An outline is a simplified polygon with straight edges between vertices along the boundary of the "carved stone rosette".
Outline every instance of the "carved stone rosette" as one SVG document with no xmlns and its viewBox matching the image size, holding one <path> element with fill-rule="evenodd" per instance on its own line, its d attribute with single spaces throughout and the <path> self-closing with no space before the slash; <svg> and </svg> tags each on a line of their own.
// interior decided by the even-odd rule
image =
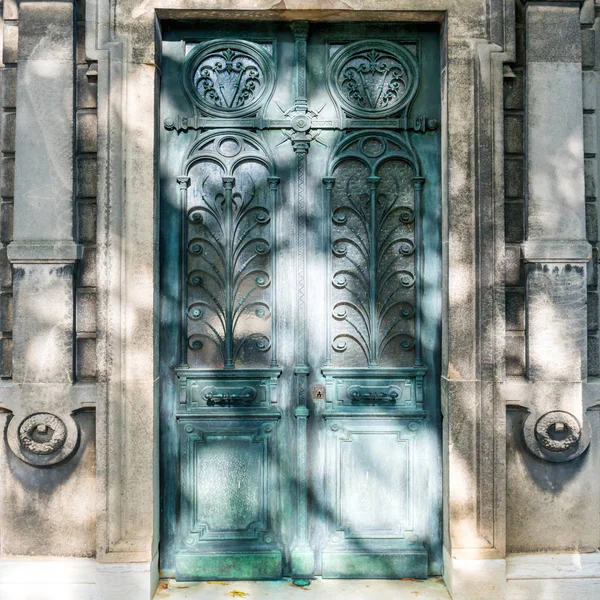
<svg viewBox="0 0 600 600">
<path fill-rule="evenodd" d="M 14 416 L 9 423 L 7 433 L 7 441 L 14 454 L 27 464 L 38 467 L 47 467 L 55 465 L 65 460 L 71 456 L 78 446 L 79 440 L 79 430 L 77 424 L 71 415 L 62 414 L 58 415 L 46 412 L 37 412 L 24 417 Z"/>
</svg>

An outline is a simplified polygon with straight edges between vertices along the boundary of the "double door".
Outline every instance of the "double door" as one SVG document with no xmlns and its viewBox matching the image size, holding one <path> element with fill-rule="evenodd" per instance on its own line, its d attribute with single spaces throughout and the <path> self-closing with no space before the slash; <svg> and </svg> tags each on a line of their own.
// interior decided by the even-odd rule
<svg viewBox="0 0 600 600">
<path fill-rule="evenodd" d="M 161 266 L 160 380 L 161 384 L 161 570 L 180 579 L 276 579 L 282 576 L 420 578 L 440 572 L 441 480 L 439 382 L 440 310 L 440 92 L 439 37 L 433 28 L 387 24 L 205 23 L 187 29 L 166 22 L 162 47 L 160 252 Z"/>
</svg>

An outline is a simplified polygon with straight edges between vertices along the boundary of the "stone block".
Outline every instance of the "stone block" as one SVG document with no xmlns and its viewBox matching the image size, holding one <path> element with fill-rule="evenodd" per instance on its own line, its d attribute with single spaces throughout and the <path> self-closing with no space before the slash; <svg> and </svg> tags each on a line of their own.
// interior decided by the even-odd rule
<svg viewBox="0 0 600 600">
<path fill-rule="evenodd" d="M 597 158 L 586 158 L 584 164 L 585 197 L 589 200 L 596 200 L 597 194 L 596 182 L 597 180 Z"/>
<path fill-rule="evenodd" d="M 92 198 L 96 196 L 97 192 L 97 163 L 95 158 L 79 158 L 77 162 L 77 172 L 76 193 L 78 198 Z"/>
<path fill-rule="evenodd" d="M 588 356 L 587 360 L 588 362 L 588 377 L 596 377 L 600 375 L 600 341 L 597 335 L 588 335 L 588 344 L 587 348 Z"/>
<path fill-rule="evenodd" d="M 585 207 L 586 209 L 586 235 L 587 239 L 590 243 L 598 241 L 598 212 L 596 203 L 586 203 Z"/>
<path fill-rule="evenodd" d="M 3 108 L 16 108 L 16 102 L 17 74 L 17 69 L 13 67 L 7 67 L 0 69 L 0 78 L 1 100 Z"/>
<path fill-rule="evenodd" d="M 13 238 L 13 202 L 0 202 L 0 243 L 7 244 L 11 242 Z"/>
<path fill-rule="evenodd" d="M 4 22 L 3 53 L 3 62 L 5 65 L 12 64 L 16 64 L 18 60 L 18 41 L 19 35 L 18 24 L 15 22 Z"/>
<path fill-rule="evenodd" d="M 0 195 L 4 198 L 12 198 L 14 195 L 14 177 L 15 159 L 11 157 L 6 157 L 2 159 L 0 166 Z"/>
<path fill-rule="evenodd" d="M 90 81 L 86 75 L 88 69 L 88 65 L 77 65 L 76 73 L 77 91 L 76 106 L 78 109 L 89 108 L 96 108 L 97 104 L 97 83 Z"/>
<path fill-rule="evenodd" d="M 0 292 L 0 332 L 11 332 L 12 328 L 13 310 L 12 293 L 8 292 Z"/>
<path fill-rule="evenodd" d="M 506 331 L 525 331 L 525 304 L 524 291 L 508 288 L 506 292 L 506 303 L 505 307 L 506 315 Z"/>
<path fill-rule="evenodd" d="M 520 115 L 506 115 L 504 120 L 505 152 L 511 154 L 522 154 L 523 152 L 524 135 L 523 130 L 523 117 Z"/>
<path fill-rule="evenodd" d="M 10 288 L 12 285 L 12 268 L 7 256 L 7 251 L 6 247 L 0 247 L 0 287 Z"/>
<path fill-rule="evenodd" d="M 579 64 L 565 63 L 534 62 L 528 65 L 527 80 L 527 115 L 528 127 L 527 134 L 528 212 L 528 238 L 575 240 L 585 237 L 584 183 L 583 154 L 582 86 L 581 71 Z"/>
<path fill-rule="evenodd" d="M 0 378 L 12 378 L 12 338 L 0 335 Z"/>
<path fill-rule="evenodd" d="M 525 376 L 526 367 L 525 366 L 525 336 L 522 334 L 511 334 L 506 336 L 505 341 L 505 350 L 506 372 L 507 377 L 521 377 Z"/>
<path fill-rule="evenodd" d="M 516 244 L 507 244 L 505 251 L 505 282 L 507 286 L 520 286 L 524 284 L 523 269 L 521 259 L 521 254 L 520 245 Z"/>
<path fill-rule="evenodd" d="M 86 381 L 95 380 L 97 376 L 96 341 L 95 337 L 78 337 L 76 341 L 76 377 L 78 381 Z"/>
<path fill-rule="evenodd" d="M 73 3 L 69 2 L 28 1 L 20 1 L 19 12 L 19 32 L 20 36 L 19 49 L 19 61 L 30 60 L 47 60 L 72 62 L 74 57 L 73 31 L 74 23 Z"/>
<path fill-rule="evenodd" d="M 588 331 L 594 331 L 598 330 L 599 326 L 599 295 L 597 291 L 593 290 L 594 291 L 588 291 L 587 297 L 588 311 L 587 309 L 588 321 Z"/>
<path fill-rule="evenodd" d="M 579 7 L 574 5 L 570 6 L 556 6 L 551 3 L 546 4 L 528 3 L 526 9 L 527 47 L 527 62 L 566 63 L 581 63 L 581 33 L 579 19 Z"/>
<path fill-rule="evenodd" d="M 515 76 L 512 80 L 511 90 L 506 96 L 504 105 L 505 109 L 514 110 L 522 110 L 524 106 L 524 96 L 523 98 L 524 91 L 523 82 L 524 74 L 522 68 L 518 69 L 517 68 L 513 71 Z"/>
<path fill-rule="evenodd" d="M 63 61 L 25 61 L 19 65 L 18 92 L 20 104 L 17 113 L 15 185 L 15 239 L 68 239 L 72 237 L 73 223 L 72 201 L 73 193 L 73 65 Z M 39 72 L 39 63 L 44 64 L 43 77 Z"/>
<path fill-rule="evenodd" d="M 81 243 L 94 243 L 96 240 L 96 229 L 97 207 L 95 203 L 91 202 L 78 202 L 78 216 L 77 220 L 78 240 Z"/>
<path fill-rule="evenodd" d="M 581 3 L 580 22 L 583 25 L 593 25 L 595 20 L 595 0 L 585 0 Z"/>
<path fill-rule="evenodd" d="M 598 134 L 597 127 L 597 119 L 595 114 L 586 114 L 583 116 L 584 132 L 584 150 L 585 154 L 595 154 L 597 151 L 597 138 Z"/>
<path fill-rule="evenodd" d="M 86 34 L 85 25 L 85 21 L 78 20 L 76 27 L 76 61 L 78 65 L 87 65 L 86 57 L 85 40 Z M 78 18 L 82 18 L 80 14 L 78 14 Z"/>
<path fill-rule="evenodd" d="M 95 290 L 90 290 L 86 288 L 76 290 L 76 319 L 75 324 L 77 333 L 96 333 L 96 318 L 97 310 Z"/>
<path fill-rule="evenodd" d="M 5 153 L 15 153 L 15 142 L 16 120 L 16 113 L 12 112 L 6 112 L 2 114 L 2 151 Z"/>
<path fill-rule="evenodd" d="M 95 113 L 86 113 L 77 113 L 77 152 L 82 153 L 95 153 L 97 150 L 97 117 Z"/>
<path fill-rule="evenodd" d="M 524 215 L 525 207 L 524 202 L 505 202 L 505 239 L 507 243 L 519 243 L 523 241 L 524 237 Z"/>
<path fill-rule="evenodd" d="M 505 197 L 509 198 L 520 199 L 524 198 L 524 159 L 519 157 L 517 158 L 511 157 L 510 159 L 506 159 L 504 163 L 505 167 Z"/>
<path fill-rule="evenodd" d="M 15 20 L 15 21 L 19 19 L 18 10 L 18 0 L 4 0 L 3 5 L 3 17 L 5 21 Z"/>
<path fill-rule="evenodd" d="M 78 268 L 78 278 L 77 287 L 94 287 L 96 284 L 96 257 L 97 253 L 95 248 L 86 246 L 83 250 L 83 255 Z"/>
<path fill-rule="evenodd" d="M 528 375 L 532 380 L 559 381 L 581 381 L 587 374 L 586 358 L 587 344 L 587 285 L 585 275 L 585 266 L 578 264 L 545 264 L 533 263 L 528 265 L 527 287 L 528 341 Z"/>
<path fill-rule="evenodd" d="M 73 273 L 74 265 L 38 264 L 16 264 L 14 268 L 14 310 L 13 337 L 14 379 L 16 383 L 27 381 L 31 383 L 71 383 L 73 375 L 73 325 L 74 317 L 73 294 Z"/>
<path fill-rule="evenodd" d="M 583 110 L 595 111 L 597 108 L 597 75 L 595 71 L 586 71 L 582 73 L 583 91 Z"/>
<path fill-rule="evenodd" d="M 581 32 L 582 56 L 582 68 L 587 69 L 592 69 L 595 65 L 595 31 L 592 29 L 583 29 Z"/>
<path fill-rule="evenodd" d="M 598 250 L 594 245 L 592 248 L 592 260 L 590 260 L 587 266 L 587 282 L 589 287 L 598 288 Z"/>
</svg>

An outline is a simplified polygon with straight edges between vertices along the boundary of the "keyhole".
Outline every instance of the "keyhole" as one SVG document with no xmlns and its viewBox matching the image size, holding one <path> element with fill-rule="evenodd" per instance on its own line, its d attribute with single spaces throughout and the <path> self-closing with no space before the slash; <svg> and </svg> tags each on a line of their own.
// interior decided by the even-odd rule
<svg viewBox="0 0 600 600">
<path fill-rule="evenodd" d="M 322 397 L 322 393 L 319 389 L 319 391 L 317 391 L 317 396 L 316 394 L 317 399 L 321 399 Z"/>
</svg>

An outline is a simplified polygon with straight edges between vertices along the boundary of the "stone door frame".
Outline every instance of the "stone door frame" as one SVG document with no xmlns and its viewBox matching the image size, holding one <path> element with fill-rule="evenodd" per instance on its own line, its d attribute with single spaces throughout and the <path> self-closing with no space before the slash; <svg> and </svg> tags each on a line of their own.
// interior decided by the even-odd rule
<svg viewBox="0 0 600 600">
<path fill-rule="evenodd" d="M 101 563 L 150 563 L 151 579 L 156 580 L 159 536 L 158 409 L 158 337 L 160 330 L 158 307 L 158 193 L 159 181 L 157 135 L 160 76 L 160 20 L 175 17 L 188 19 L 241 18 L 252 19 L 440 22 L 442 46 L 442 231 L 443 275 L 442 308 L 443 516 L 446 579 L 452 578 L 454 559 L 488 560 L 491 569 L 505 556 L 505 408 L 498 384 L 504 380 L 504 264 L 503 97 L 503 63 L 514 59 L 514 4 L 508 0 L 490 0 L 487 15 L 481 3 L 458 0 L 409 0 L 332 2 L 287 1 L 284 9 L 269 9 L 270 2 L 236 0 L 235 9 L 219 10 L 219 0 L 189 3 L 184 0 L 129 1 L 87 0 L 86 49 L 88 60 L 98 61 L 98 196 L 99 382 L 97 386 L 97 470 L 98 484 L 97 557 Z"/>
</svg>

